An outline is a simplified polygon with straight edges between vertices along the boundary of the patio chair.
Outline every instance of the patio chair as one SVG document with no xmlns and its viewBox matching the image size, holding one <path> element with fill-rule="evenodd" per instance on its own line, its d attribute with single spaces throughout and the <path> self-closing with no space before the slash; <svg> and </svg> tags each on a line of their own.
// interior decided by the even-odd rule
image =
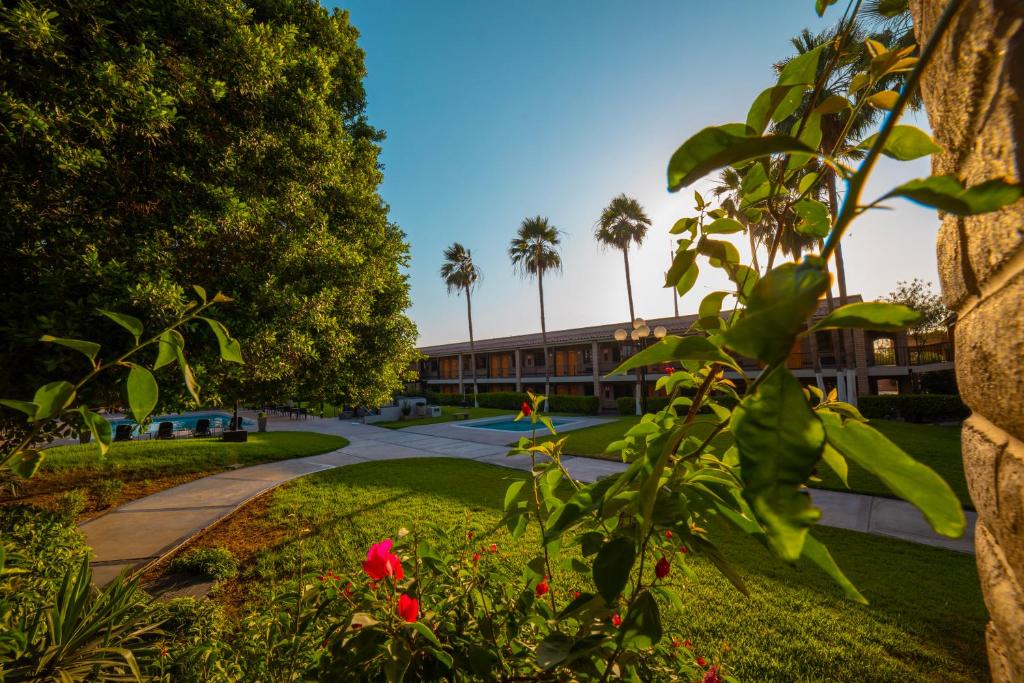
<svg viewBox="0 0 1024 683">
<path fill-rule="evenodd" d="M 192 433 L 193 437 L 208 437 L 212 436 L 209 419 L 204 418 L 198 420 Z"/>
<path fill-rule="evenodd" d="M 158 439 L 174 439 L 175 437 L 173 422 L 161 422 L 158 426 L 156 437 Z"/>
<path fill-rule="evenodd" d="M 113 441 L 128 441 L 132 440 L 132 424 L 118 424 L 116 427 Z"/>
</svg>

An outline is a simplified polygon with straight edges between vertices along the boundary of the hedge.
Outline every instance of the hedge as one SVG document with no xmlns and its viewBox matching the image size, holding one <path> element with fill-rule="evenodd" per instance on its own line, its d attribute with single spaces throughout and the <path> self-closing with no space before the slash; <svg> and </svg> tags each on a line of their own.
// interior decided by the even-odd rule
<svg viewBox="0 0 1024 683">
<path fill-rule="evenodd" d="M 894 395 L 862 396 L 858 398 L 858 406 L 861 413 L 869 419 L 899 419 L 909 422 L 939 422 L 964 420 L 971 412 L 957 395 L 931 394 L 900 394 Z"/>
<path fill-rule="evenodd" d="M 635 398 L 632 396 L 624 396 L 616 399 L 616 405 L 620 415 L 626 416 L 635 414 Z M 667 397 L 661 396 L 648 397 L 646 402 L 648 414 L 658 412 L 667 407 L 668 403 Z M 735 406 L 735 400 L 731 396 L 719 395 L 715 397 L 715 401 L 720 405 L 731 408 Z M 706 413 L 711 411 L 706 405 L 701 408 L 700 413 Z"/>
<path fill-rule="evenodd" d="M 600 407 L 600 401 L 596 396 L 553 395 L 548 397 L 547 411 L 582 414 L 598 414 Z M 518 392 L 482 392 L 477 395 L 477 400 L 480 407 L 511 410 L 519 410 L 523 402 L 529 399 L 527 394 Z M 459 406 L 472 403 L 472 395 L 452 394 L 444 394 L 432 392 L 426 392 L 426 397 L 432 404 Z"/>
</svg>

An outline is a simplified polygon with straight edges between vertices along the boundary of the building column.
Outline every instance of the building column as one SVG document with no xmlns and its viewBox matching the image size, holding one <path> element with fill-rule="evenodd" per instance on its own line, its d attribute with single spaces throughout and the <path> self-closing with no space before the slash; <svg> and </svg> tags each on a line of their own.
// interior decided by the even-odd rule
<svg viewBox="0 0 1024 683">
<path fill-rule="evenodd" d="M 459 394 L 465 395 L 463 376 L 463 356 L 460 352 L 457 357 L 458 373 L 458 382 Z"/>
<path fill-rule="evenodd" d="M 853 330 L 853 353 L 854 359 L 856 384 L 855 388 L 851 386 L 850 395 L 854 399 L 850 402 L 856 405 L 856 396 L 865 395 L 870 395 L 870 387 L 867 357 L 867 348 L 865 331 L 862 329 Z"/>
<path fill-rule="evenodd" d="M 522 380 L 522 359 L 520 349 L 516 348 L 514 351 L 515 373 L 515 382 L 516 392 L 520 393 L 523 391 Z"/>
<path fill-rule="evenodd" d="M 594 395 L 599 399 L 599 406 L 602 399 L 601 390 L 600 371 L 599 367 L 600 363 L 599 349 L 599 345 L 597 341 L 592 341 L 591 347 L 592 365 L 592 371 L 593 389 Z"/>
<path fill-rule="evenodd" d="M 962 399 L 973 411 L 962 430 L 962 450 L 967 484 L 978 514 L 975 533 L 976 560 L 981 587 L 990 618 L 986 631 L 987 653 L 993 682 L 1024 681 L 1024 411 L 1020 390 L 1024 367 L 1024 237 L 1024 202 L 1023 198 L 997 212 L 965 217 L 944 214 L 937 239 L 938 265 L 944 301 L 957 315 L 955 368 Z M 1015 184 L 1024 180 L 1024 31 L 1020 25 L 1020 0 L 977 0 L 964 3 L 924 74 L 921 89 L 931 127 L 940 150 L 932 156 L 932 173 L 954 175 L 973 185 L 998 177 Z M 929 36 L 945 3 L 915 0 L 910 3 L 919 45 Z"/>
</svg>

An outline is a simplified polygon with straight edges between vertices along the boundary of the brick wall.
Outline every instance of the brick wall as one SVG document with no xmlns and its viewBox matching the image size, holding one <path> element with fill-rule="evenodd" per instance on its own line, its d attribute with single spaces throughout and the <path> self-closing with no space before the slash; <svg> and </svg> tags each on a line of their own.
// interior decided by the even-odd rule
<svg viewBox="0 0 1024 683">
<path fill-rule="evenodd" d="M 963 428 L 963 455 L 970 492 L 979 514 L 976 532 L 977 565 L 990 621 L 985 634 L 993 680 L 1001 682 L 1024 681 L 1024 421 L 1024 199 L 1000 212 L 967 218 L 943 216 L 938 239 L 938 261 L 942 289 L 947 305 L 959 314 L 956 329 L 957 377 L 963 398 L 974 412 Z M 934 137 L 944 151 L 933 158 L 933 173 L 955 174 L 971 185 L 996 176 L 1020 181 L 1024 162 L 1024 4 L 1021 0 L 967 0 L 925 77 L 922 89 Z M 924 42 L 945 4 L 945 0 L 911 0 L 919 42 Z"/>
</svg>

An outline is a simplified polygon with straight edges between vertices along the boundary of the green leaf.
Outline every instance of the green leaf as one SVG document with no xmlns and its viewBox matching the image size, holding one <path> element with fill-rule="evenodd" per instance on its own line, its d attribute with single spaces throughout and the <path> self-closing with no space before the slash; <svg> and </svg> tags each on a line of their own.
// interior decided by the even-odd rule
<svg viewBox="0 0 1024 683">
<path fill-rule="evenodd" d="M 737 322 L 722 334 L 724 344 L 739 353 L 769 364 L 782 360 L 789 354 L 797 335 L 802 329 L 806 320 L 817 308 L 819 299 L 828 289 L 828 278 L 816 263 L 808 261 L 800 264 L 785 264 L 774 269 L 757 282 L 748 298 L 747 307 Z"/>
<path fill-rule="evenodd" d="M 643 590 L 635 598 L 621 625 L 622 637 L 622 643 L 637 649 L 647 649 L 653 647 L 661 640 L 663 633 L 657 601 L 648 590 Z"/>
<path fill-rule="evenodd" d="M 861 302 L 845 305 L 835 310 L 813 326 L 812 330 L 817 331 L 831 329 L 849 328 L 879 331 L 900 331 L 921 320 L 921 314 L 904 305 L 880 302 Z"/>
<path fill-rule="evenodd" d="M 818 104 L 813 111 L 818 114 L 823 115 L 828 115 L 835 114 L 846 109 L 851 108 L 851 104 L 847 98 L 840 95 L 831 95 Z"/>
<path fill-rule="evenodd" d="M 33 421 L 39 409 L 37 404 L 30 402 L 12 399 L 0 399 L 0 404 L 19 411 L 29 416 L 29 421 Z"/>
<path fill-rule="evenodd" d="M 721 218 L 704 227 L 704 234 L 730 234 L 744 231 L 744 227 L 739 221 L 729 218 Z"/>
<path fill-rule="evenodd" d="M 593 578 L 598 591 L 608 604 L 613 604 L 627 584 L 635 559 L 635 549 L 633 544 L 630 540 L 623 538 L 616 538 L 602 546 L 593 563 Z"/>
<path fill-rule="evenodd" d="M 805 540 L 801 557 L 811 562 L 820 568 L 838 584 L 847 598 L 862 604 L 868 604 L 867 600 L 846 576 L 838 566 L 826 547 L 809 533 Z"/>
<path fill-rule="evenodd" d="M 803 199 L 794 204 L 793 209 L 802 220 L 793 228 L 800 234 L 819 238 L 826 238 L 831 228 L 831 217 L 829 209 L 824 203 L 813 199 Z"/>
<path fill-rule="evenodd" d="M 713 544 L 699 537 L 695 537 L 691 539 L 691 544 L 700 552 L 702 556 L 709 560 L 723 576 L 725 576 L 736 589 L 744 595 L 749 596 L 749 591 L 742 577 Z"/>
<path fill-rule="evenodd" d="M 434 632 L 425 624 L 419 621 L 407 623 L 409 628 L 415 631 L 424 638 L 436 646 L 441 648 L 441 644 Z"/>
<path fill-rule="evenodd" d="M 819 61 L 821 53 L 827 45 L 823 44 L 793 58 L 788 61 L 780 72 L 778 82 L 779 86 L 801 84 L 807 86 L 813 85 L 816 81 Z M 780 117 L 775 120 L 780 120 L 786 117 Z"/>
<path fill-rule="evenodd" d="M 112 430 L 110 422 L 98 414 L 91 411 L 85 406 L 79 406 L 79 412 L 83 419 L 84 424 L 87 426 L 98 444 L 101 456 L 106 454 L 112 442 Z"/>
<path fill-rule="evenodd" d="M 38 470 L 45 455 L 40 451 L 32 449 L 27 449 L 16 452 L 6 460 L 6 464 L 14 473 L 23 478 L 31 478 Z"/>
<path fill-rule="evenodd" d="M 684 217 L 677 221 L 670 230 L 670 234 L 680 234 L 684 232 L 689 232 L 695 236 L 698 223 L 698 219 L 694 217 Z"/>
<path fill-rule="evenodd" d="M 964 533 L 966 523 L 959 500 L 945 481 L 931 469 L 914 459 L 880 433 L 868 425 L 857 421 L 844 422 L 836 415 L 825 413 L 820 416 L 824 424 L 828 443 L 849 460 L 854 462 L 878 478 L 894 493 L 919 509 L 936 532 L 951 538 L 958 538 Z"/>
<path fill-rule="evenodd" d="M 823 15 L 827 7 L 831 6 L 837 2 L 837 0 L 816 0 L 816 12 L 819 17 Z"/>
<path fill-rule="evenodd" d="M 745 124 L 729 124 L 725 126 L 705 128 L 684 142 L 671 157 L 668 168 L 668 183 L 670 191 L 675 192 L 721 167 L 737 164 L 757 158 L 785 152 L 801 152 L 814 153 L 814 149 L 791 137 L 782 135 L 752 136 L 745 134 L 746 128 Z"/>
<path fill-rule="evenodd" d="M 899 97 L 899 93 L 892 90 L 884 90 L 875 93 L 865 99 L 866 103 L 877 108 L 888 110 L 892 109 L 895 105 Z"/>
<path fill-rule="evenodd" d="M 699 267 L 695 261 L 682 275 L 675 286 L 677 292 L 679 296 L 685 295 L 694 285 L 699 275 Z"/>
<path fill-rule="evenodd" d="M 992 179 L 966 189 L 954 175 L 939 175 L 907 182 L 888 193 L 882 199 L 893 197 L 903 197 L 913 201 L 951 214 L 964 216 L 981 214 L 994 211 L 1013 203 L 1024 195 L 1024 186 L 1010 183 L 1003 179 Z"/>
<path fill-rule="evenodd" d="M 129 405 L 132 411 L 135 421 L 140 425 L 151 414 L 158 401 L 158 385 L 151 372 L 140 365 L 132 364 L 127 381 L 127 389 Z"/>
<path fill-rule="evenodd" d="M 199 392 L 200 388 L 195 378 L 194 374 L 185 357 L 183 352 L 183 348 L 178 348 L 176 354 L 179 365 L 182 371 L 183 377 L 186 387 L 197 404 L 200 402 Z"/>
<path fill-rule="evenodd" d="M 153 367 L 155 371 L 173 362 L 177 359 L 179 354 L 183 354 L 184 344 L 184 338 L 178 331 L 172 329 L 164 332 L 160 337 L 158 341 L 158 355 Z"/>
<path fill-rule="evenodd" d="M 221 358 L 226 361 L 242 364 L 244 361 L 241 354 L 241 348 L 239 342 L 230 336 L 225 326 L 218 321 L 210 318 L 199 316 L 208 323 L 217 338 L 220 349 Z"/>
<path fill-rule="evenodd" d="M 506 491 L 504 502 L 504 510 L 508 510 L 518 499 L 526 483 L 525 479 L 511 483 Z"/>
<path fill-rule="evenodd" d="M 57 415 L 73 402 L 75 395 L 75 390 L 73 385 L 65 381 L 55 381 L 47 384 L 37 389 L 32 402 L 38 406 L 35 416 L 33 421 L 40 421 L 49 419 Z"/>
<path fill-rule="evenodd" d="M 751 296 L 756 285 L 760 279 L 758 272 L 752 268 L 741 264 L 738 264 L 728 271 L 729 277 L 737 286 L 737 295 L 740 302 L 744 304 L 748 304 L 750 295 Z"/>
<path fill-rule="evenodd" d="M 768 88 L 761 92 L 752 104 L 747 116 L 746 125 L 758 134 L 762 134 L 770 121 L 781 121 L 794 112 L 800 105 L 806 85 L 802 83 L 779 85 Z"/>
<path fill-rule="evenodd" d="M 607 376 L 612 376 L 625 373 L 629 370 L 636 367 L 661 364 L 671 362 L 689 360 L 718 362 L 731 367 L 735 365 L 735 361 L 705 337 L 696 335 L 681 337 L 673 335 L 667 335 L 664 339 L 637 353 L 624 361 Z"/>
<path fill-rule="evenodd" d="M 693 264 L 697 254 L 696 250 L 681 250 L 676 254 L 670 267 L 666 274 L 665 287 L 674 287 L 676 284 Z"/>
<path fill-rule="evenodd" d="M 558 631 L 552 631 L 537 645 L 536 656 L 537 663 L 543 670 L 548 670 L 556 666 L 565 660 L 570 654 L 574 641 L 569 637 Z"/>
<path fill-rule="evenodd" d="M 940 147 L 935 144 L 929 136 L 917 127 L 905 125 L 898 125 L 893 128 L 881 152 L 891 158 L 903 161 L 911 160 L 942 151 Z M 877 132 L 859 144 L 859 148 L 868 149 L 873 146 L 878 136 Z"/>
<path fill-rule="evenodd" d="M 43 335 L 39 341 L 58 344 L 78 351 L 94 362 L 97 355 L 101 347 L 99 344 L 92 342 L 66 338 L 59 338 L 48 335 Z"/>
<path fill-rule="evenodd" d="M 826 443 L 822 453 L 822 460 L 837 476 L 842 482 L 845 487 L 849 489 L 848 476 L 848 464 L 840 453 Z"/>
<path fill-rule="evenodd" d="M 130 315 L 115 312 L 102 309 L 98 309 L 99 312 L 115 322 L 131 333 L 135 339 L 137 344 L 143 332 L 143 326 L 140 320 Z"/>
<path fill-rule="evenodd" d="M 722 328 L 724 324 L 721 318 L 721 309 L 724 298 L 729 296 L 730 292 L 717 291 L 709 294 L 701 301 L 698 311 L 698 323 L 704 330 L 716 330 Z"/>
<path fill-rule="evenodd" d="M 206 290 L 202 287 L 198 285 L 193 284 L 192 287 L 199 297 L 204 305 L 207 301 L 207 295 Z"/>
<path fill-rule="evenodd" d="M 738 264 L 740 260 L 739 252 L 735 246 L 730 242 L 719 240 L 713 240 L 706 237 L 702 237 L 697 246 L 697 252 L 708 257 L 711 264 L 716 267 L 723 267 L 727 264 Z"/>
<path fill-rule="evenodd" d="M 744 398 L 734 411 L 730 427 L 739 451 L 744 488 L 742 494 L 765 527 L 771 544 L 780 557 L 793 562 L 800 556 L 808 528 L 820 518 L 820 511 L 812 506 L 810 498 L 801 491 L 802 484 L 809 478 L 822 452 L 825 435 L 821 422 L 808 405 L 800 383 L 784 368 L 777 368 L 762 378 L 755 393 Z"/>
</svg>

